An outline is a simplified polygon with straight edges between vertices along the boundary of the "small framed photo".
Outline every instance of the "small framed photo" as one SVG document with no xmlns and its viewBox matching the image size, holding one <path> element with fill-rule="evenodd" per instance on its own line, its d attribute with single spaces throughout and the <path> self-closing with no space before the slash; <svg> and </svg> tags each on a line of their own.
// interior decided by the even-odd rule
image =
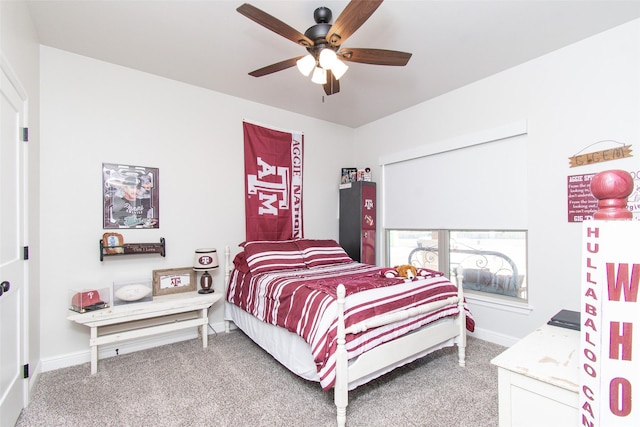
<svg viewBox="0 0 640 427">
<path fill-rule="evenodd" d="M 196 289 L 196 274 L 192 267 L 186 267 L 182 268 L 178 268 L 158 270 L 153 270 L 153 275 L 152 279 L 153 287 L 153 295 L 158 296 L 184 292 L 195 291 Z"/>
<path fill-rule="evenodd" d="M 357 169 L 355 168 L 342 168 L 341 177 L 341 184 L 351 183 L 352 182 L 356 182 L 357 173 Z"/>
<path fill-rule="evenodd" d="M 362 169 L 357 171 L 357 181 L 372 181 L 371 169 L 367 167 L 368 168 Z"/>
<path fill-rule="evenodd" d="M 106 254 L 121 254 L 125 252 L 123 247 L 124 241 L 122 235 L 118 233 L 103 233 L 102 245 Z"/>
</svg>

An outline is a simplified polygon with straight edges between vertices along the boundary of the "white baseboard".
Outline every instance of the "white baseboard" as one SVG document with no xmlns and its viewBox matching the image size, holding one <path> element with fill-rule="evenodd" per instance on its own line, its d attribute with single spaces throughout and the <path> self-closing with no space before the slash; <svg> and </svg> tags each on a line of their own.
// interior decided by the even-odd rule
<svg viewBox="0 0 640 427">
<path fill-rule="evenodd" d="M 490 342 L 507 347 L 511 346 L 520 340 L 519 338 L 497 333 L 493 331 L 476 327 L 474 333 L 468 333 L 468 335 L 482 340 Z"/>
<path fill-rule="evenodd" d="M 198 338 L 198 331 L 195 329 L 181 330 L 133 340 L 129 340 L 117 343 L 103 345 L 98 347 L 98 360 L 102 359 L 130 353 L 147 349 L 182 341 Z M 90 362 L 90 348 L 85 350 L 42 359 L 39 365 L 40 369 L 38 373 L 55 370 Z M 211 333 L 211 329 L 217 333 L 225 333 L 225 328 L 224 321 L 210 326 L 209 333 Z"/>
</svg>

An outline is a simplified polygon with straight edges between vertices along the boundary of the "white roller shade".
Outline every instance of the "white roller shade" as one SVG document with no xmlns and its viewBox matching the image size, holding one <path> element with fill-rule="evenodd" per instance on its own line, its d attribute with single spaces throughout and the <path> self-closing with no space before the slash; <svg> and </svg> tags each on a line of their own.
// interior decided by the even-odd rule
<svg viewBox="0 0 640 427">
<path fill-rule="evenodd" d="M 418 150 L 409 156 L 394 155 L 380 161 L 383 167 L 383 191 L 384 227 L 406 229 L 525 229 L 527 224 L 527 149 L 526 122 L 486 132 L 432 145 L 437 151 Z"/>
</svg>

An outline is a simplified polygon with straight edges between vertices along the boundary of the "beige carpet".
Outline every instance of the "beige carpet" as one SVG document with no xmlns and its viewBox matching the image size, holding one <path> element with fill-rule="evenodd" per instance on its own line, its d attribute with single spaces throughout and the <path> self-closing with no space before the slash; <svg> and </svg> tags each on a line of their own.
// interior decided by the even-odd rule
<svg viewBox="0 0 640 427">
<path fill-rule="evenodd" d="M 323 392 L 317 383 L 306 381 L 293 375 L 240 332 L 210 336 L 209 347 L 203 350 L 200 340 L 192 340 L 101 360 L 97 375 L 91 376 L 89 363 L 81 365 L 43 373 L 35 387 L 32 403 L 21 414 L 16 426 L 297 426 L 335 426 L 335 409 L 332 392 Z M 457 366 L 457 348 L 443 349 L 418 361 L 398 369 L 351 392 L 347 414 L 347 426 L 405 426 L 492 427 L 498 425 L 497 369 L 488 362 L 505 348 L 470 337 L 467 349 L 467 368 Z"/>
</svg>

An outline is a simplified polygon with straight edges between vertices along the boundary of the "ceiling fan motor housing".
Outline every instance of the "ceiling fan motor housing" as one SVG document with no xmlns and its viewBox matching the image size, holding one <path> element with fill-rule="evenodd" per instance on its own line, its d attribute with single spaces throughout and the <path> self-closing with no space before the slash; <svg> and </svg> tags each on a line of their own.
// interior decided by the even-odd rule
<svg viewBox="0 0 640 427">
<path fill-rule="evenodd" d="M 331 27 L 331 24 L 325 23 L 319 23 L 306 30 L 304 34 L 305 36 L 314 41 L 314 43 L 318 43 L 324 41 L 326 44 L 326 36 L 329 31 Z"/>
<path fill-rule="evenodd" d="M 330 22 L 332 18 L 332 14 L 331 10 L 326 7 L 318 7 L 314 12 L 314 21 L 319 24 L 322 23 L 328 23 Z"/>
<path fill-rule="evenodd" d="M 314 42 L 314 46 L 307 46 L 307 49 L 316 59 L 318 54 L 324 48 L 330 47 L 326 39 L 328 33 L 332 26 L 329 22 L 332 20 L 332 14 L 331 10 L 325 7 L 319 7 L 314 12 L 314 19 L 317 24 L 307 29 L 304 35 Z M 337 47 L 332 49 L 337 51 Z"/>
</svg>

